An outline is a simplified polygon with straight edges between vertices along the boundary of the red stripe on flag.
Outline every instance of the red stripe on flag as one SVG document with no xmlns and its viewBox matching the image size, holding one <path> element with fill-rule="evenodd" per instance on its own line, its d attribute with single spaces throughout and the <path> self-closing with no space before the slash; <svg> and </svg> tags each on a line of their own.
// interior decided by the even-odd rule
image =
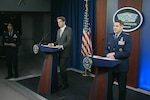
<svg viewBox="0 0 150 100">
<path fill-rule="evenodd" d="M 82 38 L 82 50 L 81 51 L 83 55 L 88 55 L 92 54 L 92 46 L 91 37 L 90 33 L 85 33 L 84 29 L 83 31 Z"/>
<path fill-rule="evenodd" d="M 89 41 L 89 45 L 90 53 L 92 53 L 92 48 L 91 37 L 90 33 L 88 33 Z"/>
<path fill-rule="evenodd" d="M 92 47 L 91 38 L 89 37 L 91 37 L 89 33 L 85 33 L 84 35 L 88 36 L 86 37 L 85 37 L 87 42 L 88 48 L 88 53 L 91 54 L 92 52 Z"/>
<path fill-rule="evenodd" d="M 88 51 L 87 42 L 83 34 L 82 41 L 82 51 L 84 51 L 84 55 L 88 55 L 89 54 Z"/>
</svg>

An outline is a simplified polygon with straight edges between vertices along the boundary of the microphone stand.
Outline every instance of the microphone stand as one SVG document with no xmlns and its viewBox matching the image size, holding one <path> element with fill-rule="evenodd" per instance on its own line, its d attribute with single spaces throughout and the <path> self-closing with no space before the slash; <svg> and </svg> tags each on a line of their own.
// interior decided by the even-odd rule
<svg viewBox="0 0 150 100">
<path fill-rule="evenodd" d="M 38 54 L 40 47 L 40 46 L 42 42 L 47 36 L 49 33 L 49 32 L 45 35 L 44 36 L 40 41 L 38 44 L 34 44 L 33 47 L 33 52 L 34 54 Z"/>
<path fill-rule="evenodd" d="M 40 46 L 43 40 L 48 36 L 49 32 L 45 35 L 44 36 L 40 41 L 38 45 Z"/>
</svg>

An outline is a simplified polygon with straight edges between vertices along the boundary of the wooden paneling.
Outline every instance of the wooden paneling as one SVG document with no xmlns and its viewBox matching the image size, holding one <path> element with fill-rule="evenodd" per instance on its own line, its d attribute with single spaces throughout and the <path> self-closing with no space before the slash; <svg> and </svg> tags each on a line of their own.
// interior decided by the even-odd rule
<svg viewBox="0 0 150 100">
<path fill-rule="evenodd" d="M 132 53 L 130 57 L 130 69 L 128 75 L 128 80 L 127 84 L 130 86 L 137 87 L 138 85 L 138 69 L 139 61 L 138 63 L 139 59 L 139 54 L 140 38 L 140 29 L 139 29 L 135 31 L 130 33 L 132 35 L 132 39 L 133 43 Z M 142 0 L 118 0 L 118 8 L 120 8 L 128 6 L 133 7 L 139 10 L 140 12 L 142 9 Z"/>
<path fill-rule="evenodd" d="M 96 54 L 98 55 L 102 55 L 100 56 L 104 55 L 104 49 L 105 41 L 106 27 L 106 9 L 107 5 L 106 7 L 107 0 L 97 0 L 96 3 L 96 47 L 95 45 L 96 49 Z"/>
<path fill-rule="evenodd" d="M 96 55 L 98 55 L 103 56 L 104 54 L 105 36 L 106 38 L 106 12 L 107 4 L 107 0 L 96 0 L 96 47 L 95 45 L 96 49 Z M 100 77 L 98 82 L 100 85 L 96 88 L 98 88 L 95 94 L 95 99 L 93 100 L 105 100 L 106 98 L 106 72 L 102 73 L 101 72 Z M 90 98 L 89 100 L 91 100 Z M 97 70 L 98 72 L 98 69 Z"/>
</svg>

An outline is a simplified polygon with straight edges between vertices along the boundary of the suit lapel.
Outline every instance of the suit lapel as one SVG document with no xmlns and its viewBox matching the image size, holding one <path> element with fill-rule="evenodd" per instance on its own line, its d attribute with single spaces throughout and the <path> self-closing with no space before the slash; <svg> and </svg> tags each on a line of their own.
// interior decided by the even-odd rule
<svg viewBox="0 0 150 100">
<path fill-rule="evenodd" d="M 11 34 L 11 37 L 13 37 L 14 33 L 13 31 Z"/>
<path fill-rule="evenodd" d="M 119 42 L 122 36 L 123 32 L 122 32 L 115 41 L 114 45 L 115 43 L 115 48 L 118 44 L 118 40 Z"/>
<path fill-rule="evenodd" d="M 14 33 L 14 32 L 9 33 L 11 32 L 7 32 L 7 33 L 9 37 L 13 37 Z M 11 34 L 11 35 L 10 36 L 10 34 Z"/>
<path fill-rule="evenodd" d="M 6 32 L 7 36 L 10 36 L 8 31 Z"/>
<path fill-rule="evenodd" d="M 123 38 L 123 32 L 119 35 L 118 40 L 118 42 L 121 38 L 122 36 Z"/>
<path fill-rule="evenodd" d="M 59 42 L 60 38 L 60 28 L 57 32 L 57 39 Z"/>
<path fill-rule="evenodd" d="M 60 39 L 61 40 L 65 34 L 66 28 L 65 28 Z M 59 35 L 60 35 L 60 31 L 59 30 Z M 60 37 L 60 36 L 59 36 L 59 37 Z"/>
<path fill-rule="evenodd" d="M 116 44 L 116 40 L 118 39 L 115 39 L 115 34 L 113 34 L 111 39 L 112 47 L 114 48 Z"/>
</svg>

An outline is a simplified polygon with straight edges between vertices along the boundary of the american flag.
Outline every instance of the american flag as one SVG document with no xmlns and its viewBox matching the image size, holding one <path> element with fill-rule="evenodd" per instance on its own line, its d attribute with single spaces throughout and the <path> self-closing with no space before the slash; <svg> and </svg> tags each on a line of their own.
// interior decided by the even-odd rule
<svg viewBox="0 0 150 100">
<path fill-rule="evenodd" d="M 90 55 L 92 54 L 92 46 L 91 35 L 91 31 L 89 19 L 88 6 L 88 0 L 85 0 L 85 10 L 84 17 L 83 26 L 82 39 L 82 43 L 81 52 L 83 56 Z"/>
<path fill-rule="evenodd" d="M 86 32 L 83 28 L 82 39 L 82 50 L 81 51 L 83 56 L 87 55 L 91 55 L 92 53 L 92 45 L 90 32 Z"/>
</svg>

